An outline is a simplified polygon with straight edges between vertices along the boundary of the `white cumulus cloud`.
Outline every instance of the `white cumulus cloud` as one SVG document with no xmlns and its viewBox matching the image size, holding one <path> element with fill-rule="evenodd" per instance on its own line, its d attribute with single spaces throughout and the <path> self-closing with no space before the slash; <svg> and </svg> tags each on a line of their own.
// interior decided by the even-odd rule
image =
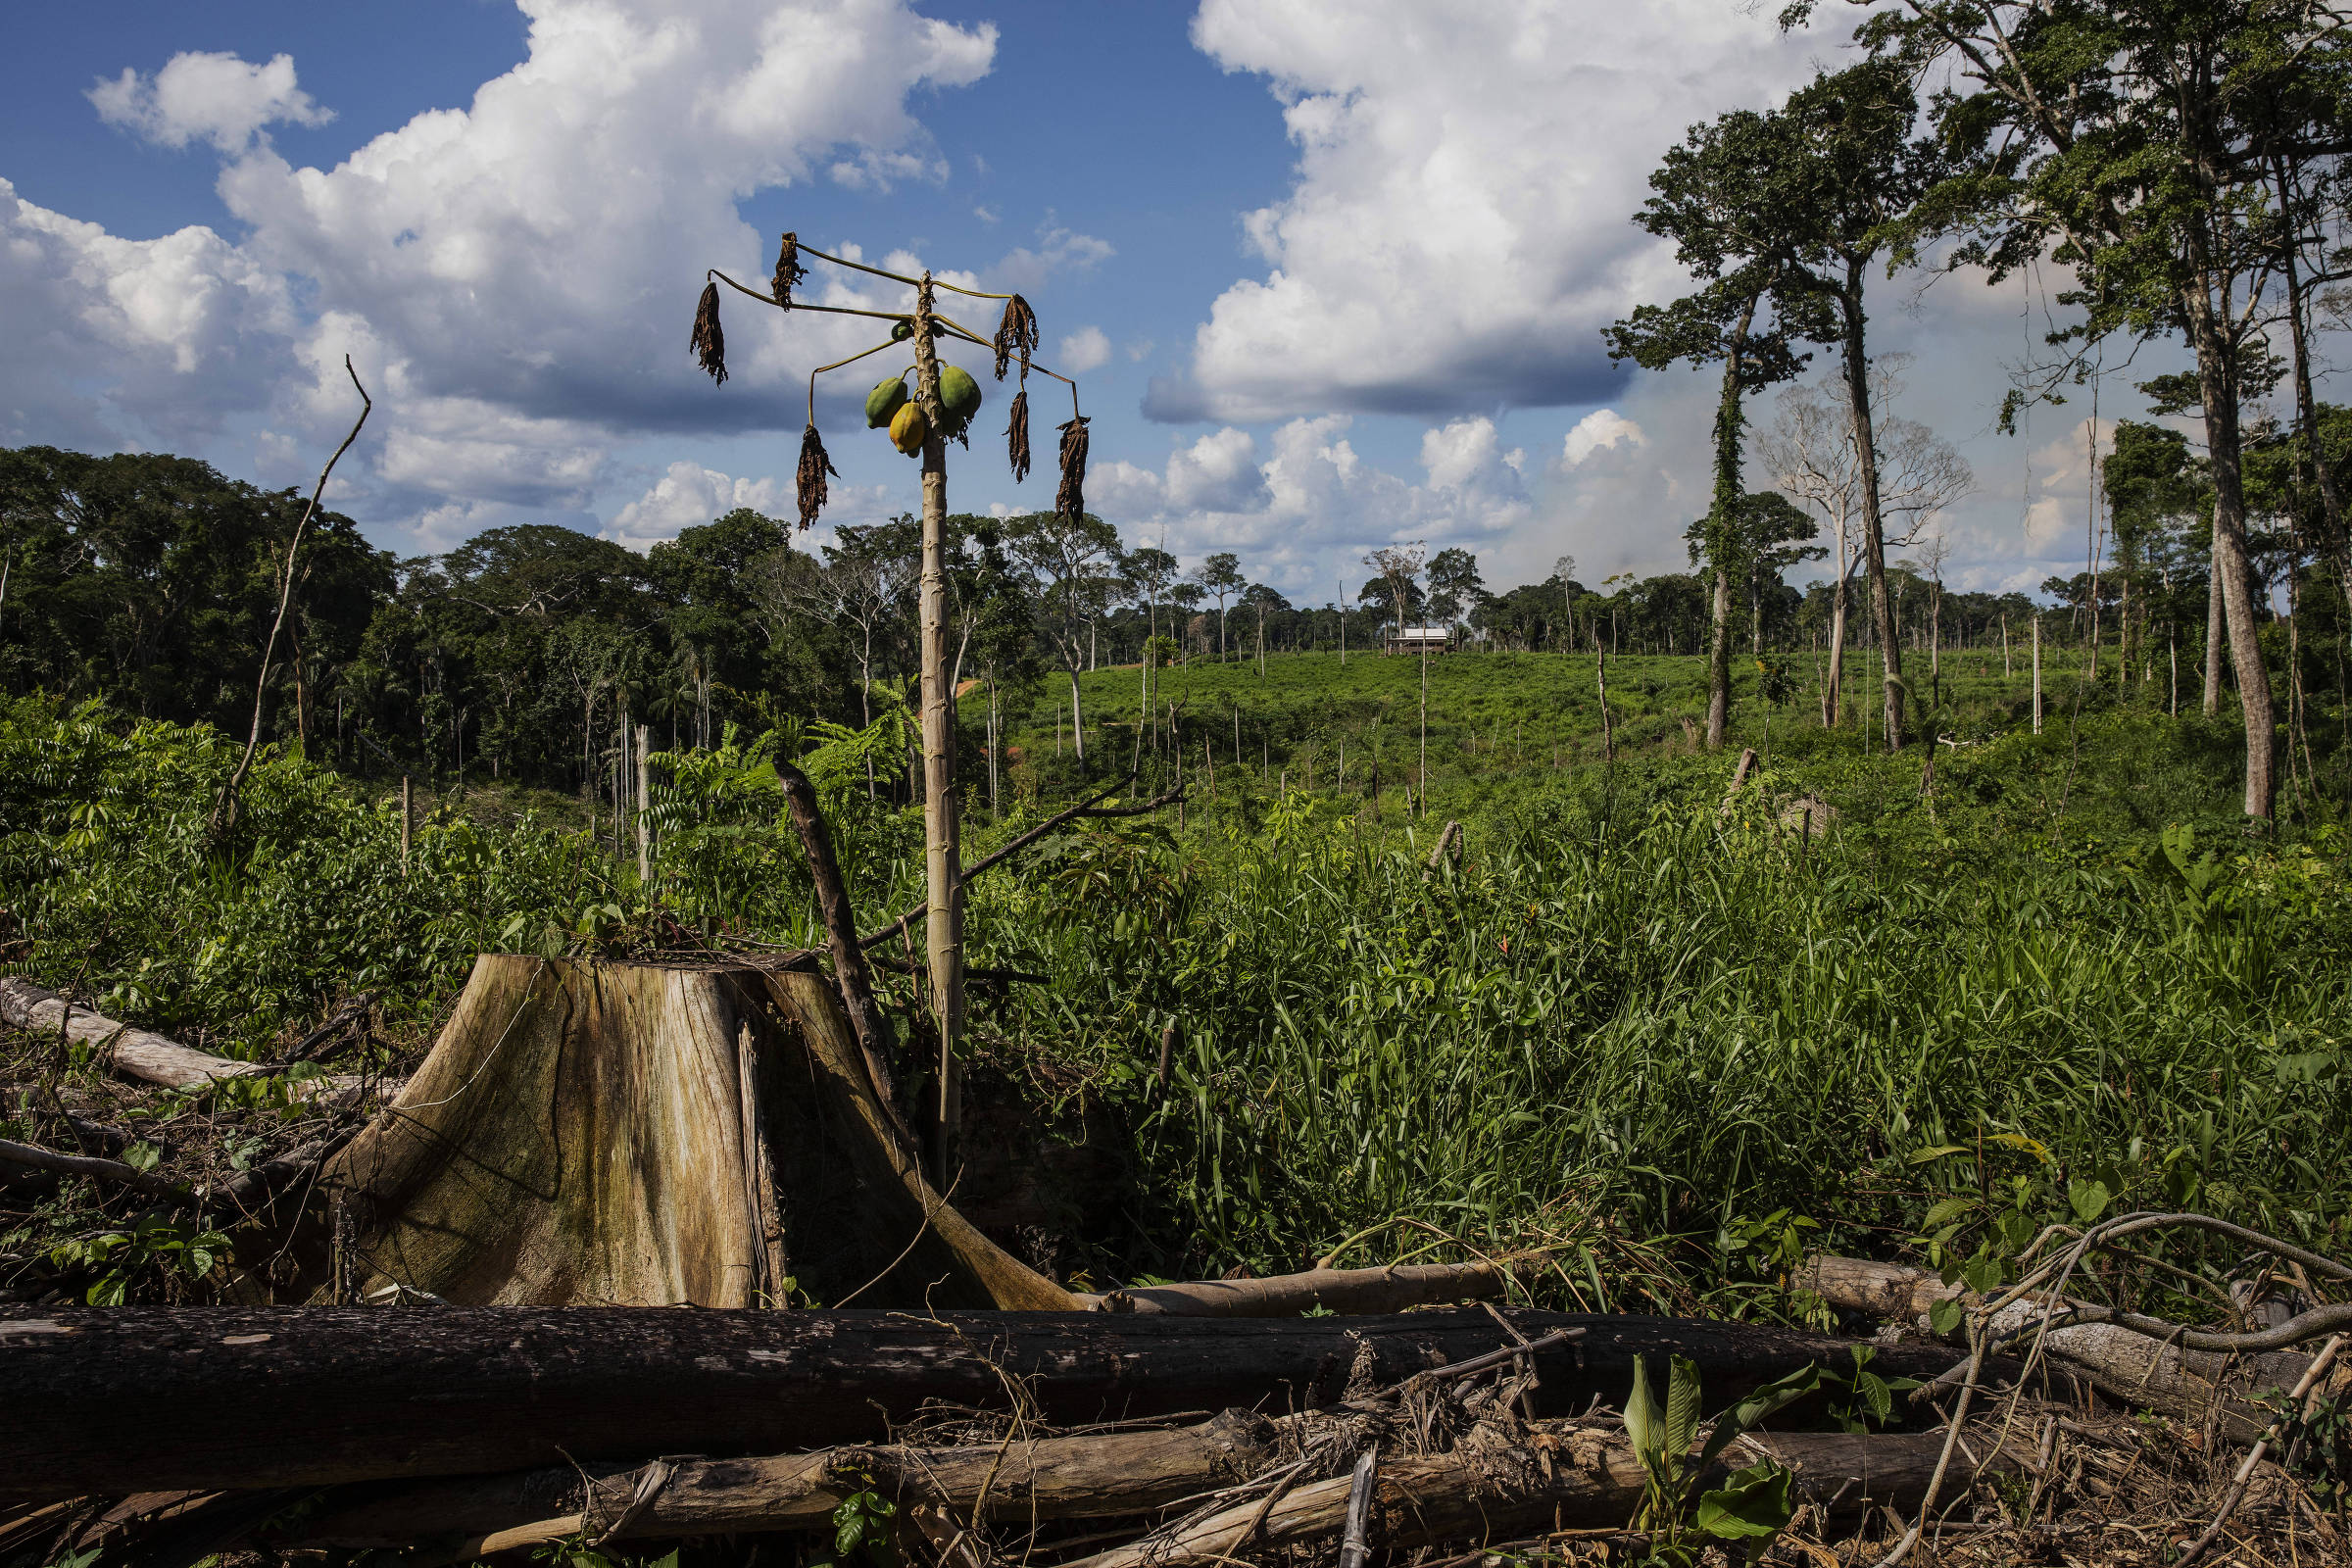
<svg viewBox="0 0 2352 1568">
<path fill-rule="evenodd" d="M 312 126 L 327 123 L 334 116 L 298 87 L 293 58 L 283 52 L 257 66 L 229 53 L 184 52 L 175 55 L 151 77 L 126 68 L 118 78 L 100 80 L 85 94 L 105 122 L 129 129 L 158 144 L 177 148 L 201 139 L 227 153 L 242 152 L 268 124 L 283 122 Z"/>
<path fill-rule="evenodd" d="M 292 166 L 259 132 L 268 123 L 319 119 L 284 55 L 256 66 L 229 56 L 178 56 L 151 78 L 131 73 L 91 92 L 101 115 L 169 144 L 207 140 L 226 155 L 218 189 L 246 236 L 233 242 L 205 227 L 136 243 L 22 202 L 0 184 L 0 305 L 35 331 L 0 334 L 0 420 L 13 437 L 137 445 L 257 415 L 256 447 L 267 456 L 338 438 L 355 401 L 340 365 L 349 351 L 378 401 L 356 470 L 377 489 L 375 514 L 438 534 L 478 504 L 579 512 L 612 476 L 610 452 L 621 438 L 668 430 L 735 431 L 776 422 L 790 400 L 763 395 L 863 343 L 850 318 L 784 318 L 745 301 L 725 318 L 733 382 L 715 391 L 683 346 L 703 268 L 714 264 L 749 281 L 766 276 L 776 239 L 743 221 L 737 204 L 755 190 L 819 178 L 927 178 L 939 154 L 906 103 L 913 91 L 969 84 L 992 66 L 996 28 L 926 19 L 902 0 L 522 0 L 530 24 L 526 59 L 478 89 L 466 107 L 428 111 L 364 144 L 332 169 Z M 1059 230 L 1025 265 L 1083 265 L 1107 247 Z M 817 302 L 861 304 L 867 297 L 837 278 L 810 282 Z"/>
<path fill-rule="evenodd" d="M 1287 198 L 1246 216 L 1246 237 L 1268 270 L 1228 286 L 1198 330 L 1189 368 L 1155 385 L 1151 410 L 1167 418 L 1265 419 L 1327 409 L 1446 415 L 1467 409 L 1594 402 L 1616 384 L 1597 332 L 1633 304 L 1673 286 L 1671 256 L 1628 220 L 1646 194 L 1645 175 L 1692 121 L 1775 95 L 1799 81 L 1820 39 L 1780 35 L 1769 13 L 1722 0 L 1660 0 L 1639 5 L 1563 4 L 1558 0 L 1470 0 L 1436 8 L 1415 0 L 1203 0 L 1193 40 L 1226 70 L 1262 74 L 1280 100 L 1299 163 Z"/>
<path fill-rule="evenodd" d="M 1563 445 L 1563 460 L 1572 466 L 1582 464 L 1592 452 L 1625 443 L 1635 446 L 1646 445 L 1646 437 L 1641 426 L 1613 410 L 1603 408 L 1586 416 L 1566 435 Z"/>
<path fill-rule="evenodd" d="M 1075 375 L 1095 369 L 1108 362 L 1112 352 L 1108 336 L 1098 326 L 1088 325 L 1059 339 L 1056 367 L 1065 373 Z"/>
<path fill-rule="evenodd" d="M 787 501 L 786 487 L 773 477 L 733 477 L 691 461 L 675 461 L 645 494 L 619 509 L 605 531 L 607 536 L 640 552 L 657 541 L 671 539 L 686 528 L 705 524 L 739 508 L 749 508 L 774 516 Z"/>
</svg>

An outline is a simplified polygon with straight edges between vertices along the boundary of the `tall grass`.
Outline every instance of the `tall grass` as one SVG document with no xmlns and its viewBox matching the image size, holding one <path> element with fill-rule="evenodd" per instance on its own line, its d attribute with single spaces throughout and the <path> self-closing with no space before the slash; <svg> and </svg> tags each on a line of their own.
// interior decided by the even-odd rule
<svg viewBox="0 0 2352 1568">
<path fill-rule="evenodd" d="M 1015 1029 L 1026 1047 L 1089 1063 L 1140 1110 L 1155 1264 L 1164 1271 L 1292 1267 L 1359 1229 L 1400 1214 L 1473 1241 L 1503 1242 L 1544 1224 L 1675 1242 L 1682 1274 L 1763 1284 L 1792 1222 L 1813 1221 L 1830 1244 L 1883 1250 L 1907 1239 L 1957 1263 L 2006 1228 L 2105 1202 L 2186 1201 L 2323 1244 L 2340 1229 L 2352 1176 L 2334 1155 L 2352 1111 L 2343 1049 L 2352 1032 L 2352 907 L 2331 844 L 2206 858 L 2192 838 L 2071 847 L 1931 826 L 1845 830 L 1802 843 L 1755 806 L 1721 812 L 1712 793 L 1658 791 L 1629 803 L 1595 772 L 1554 788 L 1474 834 L 1462 864 L 1427 870 L 1428 835 L 1381 842 L 1311 799 L 1273 808 L 1260 833 L 1223 841 L 1102 833 L 1070 845 L 1042 882 L 999 889 L 986 913 L 997 939 L 1048 963 L 1055 983 L 1023 1005 Z M 1154 1084 L 1160 1029 L 1173 1021 L 1184 1039 L 1165 1095 Z"/>
</svg>

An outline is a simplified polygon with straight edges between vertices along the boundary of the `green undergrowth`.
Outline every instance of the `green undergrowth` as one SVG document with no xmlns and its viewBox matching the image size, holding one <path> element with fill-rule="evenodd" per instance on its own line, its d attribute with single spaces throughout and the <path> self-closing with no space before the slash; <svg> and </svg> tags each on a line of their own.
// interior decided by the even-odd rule
<svg viewBox="0 0 2352 1568">
<path fill-rule="evenodd" d="M 971 888 L 971 961 L 1045 975 L 1047 983 L 976 992 L 972 1051 L 1053 1095 L 1105 1101 L 1129 1133 L 1131 1212 L 1116 1232 L 1076 1239 L 1090 1280 L 1293 1269 L 1337 1249 L 1353 1261 L 1540 1247 L 1554 1264 L 1532 1288 L 1548 1304 L 1805 1315 L 1782 1282 L 1797 1255 L 1822 1246 L 1987 1273 L 2044 1223 L 2137 1206 L 2193 1205 L 2328 1250 L 2346 1250 L 2341 1129 L 2352 1124 L 2352 910 L 2340 830 L 2321 805 L 2272 837 L 2241 831 L 2230 728 L 2123 707 L 1971 734 L 1894 759 L 1793 725 L 1728 801 L 1731 761 L 1666 741 L 1604 765 L 1541 758 L 1416 802 L 1230 770 L 1175 812 L 1074 824 Z M 404 875 L 396 808 L 295 754 L 264 752 L 229 833 L 206 822 L 238 749 L 219 734 L 26 701 L 0 715 L 0 964 L 231 1054 L 264 1054 L 356 991 L 427 1023 L 483 949 L 631 953 L 814 941 L 807 873 L 781 810 L 772 760 L 797 757 L 825 799 L 866 924 L 919 896 L 919 816 L 864 781 L 904 759 L 905 720 L 731 738 L 719 751 L 661 759 L 652 876 L 638 877 L 633 843 L 495 795 L 478 816 L 451 799 L 420 814 Z M 1052 808 L 1051 799 L 974 811 L 972 858 Z M 1802 796 L 1836 811 L 1825 836 L 1799 835 L 1786 812 Z M 919 1039 L 908 983 L 888 979 L 909 1038 Z M 1431 858 L 1446 819 L 1463 824 L 1449 856 Z"/>
<path fill-rule="evenodd" d="M 1782 755 L 1725 808 L 1726 759 L 1668 756 L 1534 777 L 1469 818 L 1466 855 L 1429 869 L 1438 817 L 1372 819 L 1362 800 L 1232 798 L 1187 828 L 1072 835 L 1030 878 L 983 900 L 992 930 L 1014 930 L 1053 987 L 1024 994 L 1013 1031 L 1022 1049 L 1083 1062 L 1136 1106 L 1160 1254 L 1142 1264 L 1170 1274 L 1294 1268 L 1361 1229 L 1405 1216 L 1405 1249 L 1448 1235 L 1483 1248 L 1552 1244 L 1562 1264 L 1541 1290 L 1554 1300 L 1801 1312 L 1779 1284 L 1800 1251 L 1824 1246 L 1984 1270 L 2046 1223 L 2130 1206 L 2194 1205 L 2327 1248 L 2340 1243 L 2348 1179 L 2332 1152 L 2352 1112 L 2343 1050 L 2352 1033 L 2352 922 L 2338 828 L 2249 841 L 2234 824 L 2227 733 L 2126 712 L 1944 750 L 1925 795 L 1919 759 Z M 1783 806 L 1801 791 L 1839 812 L 1825 840 L 1784 826 Z M 1182 1039 L 1162 1093 L 1155 1058 L 1168 1024 Z"/>
</svg>

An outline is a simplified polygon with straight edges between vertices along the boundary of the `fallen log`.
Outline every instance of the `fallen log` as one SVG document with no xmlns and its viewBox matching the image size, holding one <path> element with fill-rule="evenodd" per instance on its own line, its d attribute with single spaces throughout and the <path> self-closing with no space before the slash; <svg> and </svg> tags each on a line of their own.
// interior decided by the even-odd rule
<svg viewBox="0 0 2352 1568">
<path fill-rule="evenodd" d="M 2290 1350 L 2242 1355 L 2186 1349 L 2125 1327 L 2106 1323 L 2077 1323 L 2052 1328 L 2040 1336 L 2043 1351 L 2108 1396 L 2127 1405 L 2154 1409 L 2199 1426 L 2211 1420 L 2219 1434 L 2241 1446 L 2259 1440 L 2273 1417 L 2250 1397 L 2271 1388 L 2291 1388 L 2311 1365 L 2311 1356 Z M 1983 1299 L 1959 1285 L 1946 1286 L 1936 1272 L 1905 1265 L 1825 1255 L 1808 1259 L 1793 1281 L 1841 1310 L 1897 1322 L 1924 1335 L 1936 1334 L 1930 1313 L 1936 1302 L 1955 1298 L 1974 1309 Z M 1989 1325 L 1995 1335 L 2012 1341 L 2030 1333 L 2044 1315 L 2044 1299 L 2030 1297 L 2003 1309 Z"/>
<path fill-rule="evenodd" d="M 1067 1426 L 1186 1410 L 1308 1408 L 1342 1399 L 1353 1375 L 1380 1385 L 1494 1350 L 1510 1340 L 1485 1311 L 1230 1321 L 1168 1314 L 673 1311 L 621 1308 L 121 1308 L 0 1309 L 0 1501 L 45 1501 L 71 1494 L 187 1488 L 243 1489 L 491 1472 L 657 1452 L 768 1452 L 881 1440 L 931 1402 L 1001 1410 L 1016 1385 L 1040 1419 Z M 1539 1413 L 1562 1414 L 1625 1395 L 1635 1354 L 1690 1356 L 1713 1397 L 1728 1399 L 1811 1362 L 1845 1362 L 1847 1342 L 1747 1324 L 1505 1310 L 1528 1339 L 1580 1326 L 1585 1337 L 1537 1352 Z M 1881 1352 L 1886 1375 L 1934 1376 L 1950 1357 L 1939 1346 Z"/>
<path fill-rule="evenodd" d="M 905 1506 L 931 1505 L 962 1521 L 1019 1522 L 1142 1516 L 1263 1473 L 1273 1460 L 1276 1422 L 1230 1410 L 1206 1423 L 1179 1429 L 928 1448 L 881 1446 L 733 1460 L 684 1460 L 590 1476 L 559 1468 L 465 1485 L 429 1486 L 304 1521 L 276 1548 L 397 1547 L 433 1540 L 436 1560 L 466 1561 L 577 1536 L 606 1542 L 821 1529 L 848 1495 L 868 1489 Z M 1551 1422 L 1510 1438 L 1482 1429 L 1454 1454 L 1384 1456 L 1373 1496 L 1375 1541 L 1393 1546 L 1494 1540 L 1533 1528 L 1624 1524 L 1643 1496 L 1643 1470 L 1620 1433 L 1605 1427 Z M 1794 1471 L 1796 1495 L 1848 1518 L 1877 1506 L 1909 1507 L 1921 1498 L 1943 1445 L 1939 1433 L 1857 1437 L 1840 1434 L 1752 1435 L 1734 1447 L 1717 1473 L 1768 1458 Z M 1348 1509 L 1349 1476 L 1295 1485 L 1268 1503 L 1265 1492 L 1084 1560 L 1090 1568 L 1134 1568 L 1234 1560 L 1243 1548 L 1304 1544 L 1337 1531 Z M 501 1510 L 563 1495 L 564 1509 L 526 1522 L 496 1522 Z M 1988 1473 L 2016 1469 L 2018 1453 L 1986 1454 Z"/>
<path fill-rule="evenodd" d="M 1540 1428 L 1524 1443 L 1479 1443 L 1479 1432 L 1451 1454 L 1383 1456 L 1373 1488 L 1371 1541 L 1376 1546 L 1404 1547 L 1450 1542 L 1489 1543 L 1542 1529 L 1624 1525 L 1645 1491 L 1642 1466 L 1621 1434 L 1586 1428 Z M 1716 1473 L 1769 1458 L 1796 1472 L 1796 1494 L 1826 1511 L 1910 1506 L 1923 1495 L 1943 1445 L 1940 1432 L 1856 1437 L 1840 1434 L 1754 1435 L 1735 1442 Z M 1243 1551 L 1302 1544 L 1338 1534 L 1347 1517 L 1352 1479 L 1345 1475 L 1294 1488 L 1267 1506 L 1257 1497 L 1070 1564 L 1065 1568 L 1172 1568 L 1230 1563 Z M 2014 1469 L 2017 1457 L 2005 1451 L 1984 1453 L 1987 1470 Z"/>
<path fill-rule="evenodd" d="M 1207 1281 L 1130 1287 L 1076 1298 L 1093 1311 L 1218 1317 L 1282 1317 L 1319 1309 L 1340 1314 L 1393 1313 L 1427 1304 L 1498 1297 L 1507 1289 L 1512 1258 L 1457 1264 L 1396 1265 L 1345 1270 L 1319 1269 L 1259 1279 Z"/>
<path fill-rule="evenodd" d="M 222 1079 L 270 1074 L 280 1069 L 273 1063 L 236 1061 L 190 1048 L 167 1037 L 127 1025 L 79 1005 L 19 977 L 0 978 L 0 1021 L 21 1028 L 62 1032 L 67 1039 L 93 1046 L 110 1071 L 164 1087 L 184 1091 L 200 1091 Z M 289 1081 L 289 1090 L 300 1098 L 362 1093 L 372 1081 L 353 1076 L 326 1076 Z"/>
<path fill-rule="evenodd" d="M 1251 1412 L 1229 1410 L 1205 1423 L 1184 1427 L 947 1446 L 860 1446 L 783 1455 L 677 1461 L 613 1540 L 817 1528 L 854 1493 L 870 1490 L 898 1503 L 946 1505 L 959 1517 L 1005 1521 L 1114 1517 L 1143 1513 L 1250 1477 L 1271 1457 L 1274 1423 Z M 300 1521 L 279 1547 L 381 1547 L 406 1545 L 428 1537 L 466 1535 L 466 1550 L 476 1556 L 580 1534 L 600 1539 L 627 1514 L 646 1476 L 643 1469 L 606 1470 L 586 1478 L 574 1467 L 561 1466 L 516 1474 L 405 1486 Z"/>
</svg>

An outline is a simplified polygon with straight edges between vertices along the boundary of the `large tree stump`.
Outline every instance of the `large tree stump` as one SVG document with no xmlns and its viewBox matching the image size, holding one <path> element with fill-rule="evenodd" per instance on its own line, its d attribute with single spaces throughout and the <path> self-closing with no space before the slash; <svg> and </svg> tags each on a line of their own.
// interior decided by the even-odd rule
<svg viewBox="0 0 2352 1568">
<path fill-rule="evenodd" d="M 351 1295 L 477 1305 L 784 1305 L 794 1290 L 824 1304 L 1066 1309 L 1073 1298 L 988 1241 L 930 1188 L 884 1113 L 832 986 L 804 959 L 699 966 L 483 955 L 432 1052 L 392 1105 L 326 1168 L 321 1188 L 348 1212 L 339 1223 Z"/>
</svg>

